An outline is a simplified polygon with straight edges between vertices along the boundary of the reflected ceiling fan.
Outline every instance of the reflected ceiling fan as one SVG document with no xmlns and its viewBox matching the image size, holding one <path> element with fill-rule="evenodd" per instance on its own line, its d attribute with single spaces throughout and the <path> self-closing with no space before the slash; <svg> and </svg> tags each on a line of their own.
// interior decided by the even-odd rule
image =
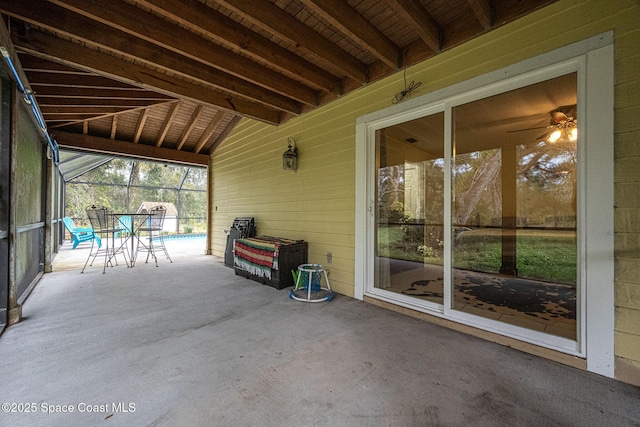
<svg viewBox="0 0 640 427">
<path fill-rule="evenodd" d="M 536 141 L 542 141 L 553 144 L 559 142 L 575 142 L 577 139 L 577 120 L 575 117 L 576 105 L 570 106 L 560 107 L 554 110 L 549 113 L 551 117 L 549 126 L 528 128 L 509 131 L 507 133 L 519 132 L 540 129 L 547 129 L 543 134 L 535 138 Z"/>
</svg>

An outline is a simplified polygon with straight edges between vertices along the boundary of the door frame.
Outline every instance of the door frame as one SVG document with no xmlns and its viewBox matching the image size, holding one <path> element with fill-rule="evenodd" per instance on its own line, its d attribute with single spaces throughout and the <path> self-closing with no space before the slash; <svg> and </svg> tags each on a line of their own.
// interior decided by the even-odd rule
<svg viewBox="0 0 640 427">
<path fill-rule="evenodd" d="M 358 118 L 356 122 L 356 159 L 355 298 L 370 297 L 457 322 L 586 359 L 588 370 L 610 377 L 614 377 L 614 333 L 613 178 L 614 165 L 613 154 L 614 62 L 613 33 L 608 32 L 446 88 Z M 581 284 L 578 288 L 582 321 L 578 323 L 577 340 L 573 341 L 535 332 L 522 328 L 492 324 L 471 316 L 451 312 L 450 298 L 445 297 L 445 309 L 441 310 L 417 305 L 412 301 L 373 288 L 374 248 L 375 192 L 375 130 L 423 116 L 439 108 L 445 108 L 445 123 L 449 123 L 451 106 L 494 90 L 504 90 L 511 85 L 515 87 L 533 83 L 536 73 L 543 74 L 576 66 L 578 73 L 578 117 L 585 117 L 579 123 L 579 132 L 583 147 L 579 153 L 579 189 L 578 213 L 579 253 L 578 274 Z M 445 239 L 451 240 L 451 212 L 449 202 L 445 205 Z M 451 134 L 445 125 L 445 152 L 450 152 Z M 451 269 L 450 255 L 445 255 L 445 280 Z M 444 196 L 450 200 L 450 192 Z"/>
</svg>

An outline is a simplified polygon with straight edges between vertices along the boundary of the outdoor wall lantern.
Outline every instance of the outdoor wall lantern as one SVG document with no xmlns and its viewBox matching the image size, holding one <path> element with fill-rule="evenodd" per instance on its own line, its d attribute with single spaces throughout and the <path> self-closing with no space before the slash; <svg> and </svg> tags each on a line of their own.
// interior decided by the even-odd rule
<svg viewBox="0 0 640 427">
<path fill-rule="evenodd" d="M 297 147 L 295 146 L 296 142 L 293 137 L 289 137 L 287 141 L 288 141 L 288 150 L 283 153 L 283 169 L 286 170 L 293 170 L 293 171 L 297 170 L 298 156 Z"/>
</svg>

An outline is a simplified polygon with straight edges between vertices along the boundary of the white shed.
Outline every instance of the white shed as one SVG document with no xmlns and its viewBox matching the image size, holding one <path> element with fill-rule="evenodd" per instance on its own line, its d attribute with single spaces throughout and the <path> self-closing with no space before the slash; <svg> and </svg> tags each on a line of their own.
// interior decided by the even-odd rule
<svg viewBox="0 0 640 427">
<path fill-rule="evenodd" d="M 164 206 L 166 208 L 166 212 L 163 227 L 164 232 L 178 233 L 178 223 L 177 221 L 178 213 L 177 209 L 173 203 L 169 202 L 143 202 L 138 209 L 136 213 L 147 213 L 153 208 L 160 205 Z"/>
</svg>

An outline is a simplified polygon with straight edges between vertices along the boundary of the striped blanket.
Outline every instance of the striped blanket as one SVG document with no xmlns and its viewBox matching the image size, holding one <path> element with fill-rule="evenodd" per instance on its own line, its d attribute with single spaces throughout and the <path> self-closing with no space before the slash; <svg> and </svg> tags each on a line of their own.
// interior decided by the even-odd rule
<svg viewBox="0 0 640 427">
<path fill-rule="evenodd" d="M 279 247 L 281 246 L 298 243 L 298 240 L 294 240 L 265 236 L 258 236 L 253 238 L 236 239 L 234 243 L 234 265 L 258 277 L 272 278 L 272 270 L 278 270 Z"/>
</svg>

